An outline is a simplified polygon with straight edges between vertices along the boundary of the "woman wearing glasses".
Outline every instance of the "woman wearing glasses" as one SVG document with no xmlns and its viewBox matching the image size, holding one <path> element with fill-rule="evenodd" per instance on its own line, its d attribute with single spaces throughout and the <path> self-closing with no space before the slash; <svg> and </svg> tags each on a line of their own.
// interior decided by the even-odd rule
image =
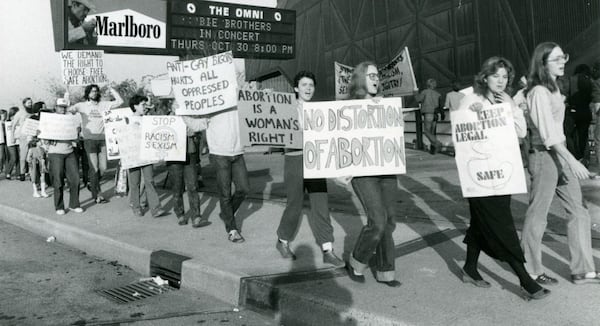
<svg viewBox="0 0 600 326">
<path fill-rule="evenodd" d="M 358 239 L 346 265 L 349 277 L 356 282 L 362 283 L 366 280 L 363 274 L 372 258 L 375 254 L 375 275 L 377 282 L 396 288 L 402 284 L 395 279 L 395 249 L 392 234 L 395 228 L 395 223 L 393 213 L 395 190 L 397 186 L 396 175 L 379 176 L 368 176 L 354 177 L 351 181 L 353 189 L 360 201 L 366 213 L 368 221 L 359 234 Z M 368 99 L 376 96 L 379 88 L 378 70 L 372 62 L 362 62 L 354 69 L 349 87 L 350 99 Z"/>
<path fill-rule="evenodd" d="M 590 178 L 590 173 L 567 149 L 565 145 L 566 138 L 564 134 L 563 125 L 565 114 L 565 105 L 556 80 L 564 74 L 565 65 L 569 58 L 556 43 L 546 42 L 538 45 L 535 49 L 531 60 L 526 93 L 529 110 L 532 149 L 530 152 L 528 169 L 531 176 L 531 186 L 529 203 L 523 228 L 521 243 L 525 256 L 527 269 L 532 278 L 541 284 L 557 284 L 557 280 L 545 274 L 543 270 L 541 243 L 547 223 L 547 217 L 555 192 L 566 212 L 567 228 L 567 237 L 571 260 L 570 265 L 572 282 L 576 284 L 593 283 L 600 283 L 600 277 L 595 271 L 591 243 L 591 219 L 586 207 L 584 207 L 579 179 Z"/>
</svg>

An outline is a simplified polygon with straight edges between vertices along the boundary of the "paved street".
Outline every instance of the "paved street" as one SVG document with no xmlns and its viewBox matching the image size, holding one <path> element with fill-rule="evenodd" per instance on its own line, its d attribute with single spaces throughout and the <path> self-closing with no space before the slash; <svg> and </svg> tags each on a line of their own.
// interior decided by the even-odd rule
<svg viewBox="0 0 600 326">
<path fill-rule="evenodd" d="M 43 238 L 9 224 L 0 221 L 0 235 L 2 251 L 0 257 L 0 325 L 189 325 L 193 324 L 212 325 L 275 325 L 273 321 L 246 310 L 234 312 L 234 307 L 206 294 L 190 290 L 171 291 L 127 304 L 117 304 L 97 294 L 94 290 L 103 289 L 110 289 L 136 282 L 144 276 L 115 261 L 108 261 L 85 253 L 56 242 L 48 242 Z"/>
</svg>

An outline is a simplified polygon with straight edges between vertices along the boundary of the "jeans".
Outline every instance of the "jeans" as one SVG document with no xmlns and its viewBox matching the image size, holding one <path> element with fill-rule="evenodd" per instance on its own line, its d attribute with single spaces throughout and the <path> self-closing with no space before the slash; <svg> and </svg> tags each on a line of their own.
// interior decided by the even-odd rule
<svg viewBox="0 0 600 326">
<path fill-rule="evenodd" d="M 21 137 L 18 139 L 19 147 L 19 166 L 20 174 L 25 174 L 27 171 L 27 165 L 26 160 L 28 149 L 29 149 L 27 137 L 25 136 L 26 137 Z"/>
<path fill-rule="evenodd" d="M 597 159 L 597 164 L 600 165 L 600 110 L 598 110 L 595 115 L 594 136 L 595 148 L 595 152 Z"/>
<path fill-rule="evenodd" d="M 216 167 L 217 173 L 217 183 L 220 199 L 220 205 L 221 211 L 220 216 L 225 224 L 226 231 L 238 230 L 234 216 L 249 191 L 249 187 L 248 174 L 243 154 L 232 156 L 225 156 L 210 154 L 209 158 L 212 164 Z M 231 181 L 235 184 L 235 192 L 232 196 Z"/>
<path fill-rule="evenodd" d="M 19 149 L 18 145 L 14 145 L 12 146 L 7 146 L 8 158 L 8 162 L 5 166 L 5 174 L 8 176 L 12 174 L 14 168 L 16 174 L 16 171 L 19 171 L 19 157 L 18 155 Z"/>
<path fill-rule="evenodd" d="M 567 230 L 567 239 L 570 255 L 570 268 L 573 275 L 595 271 L 591 243 L 591 219 L 587 209 L 584 205 L 579 180 L 575 177 L 567 164 L 550 151 L 541 150 L 535 150 L 529 156 L 529 165 L 528 169 L 531 176 L 531 188 L 528 207 L 522 232 L 521 245 L 523 249 L 526 261 L 526 268 L 530 274 L 539 275 L 543 273 L 542 256 L 542 239 L 547 223 L 547 216 L 555 193 L 566 212 Z"/>
<path fill-rule="evenodd" d="M 88 168 L 90 187 L 93 199 L 97 198 L 101 192 L 100 179 L 107 167 L 107 162 L 106 145 L 104 140 L 92 140 L 84 139 L 84 147 L 88 157 L 89 168 Z"/>
<path fill-rule="evenodd" d="M 69 208 L 76 208 L 80 207 L 79 194 L 79 172 L 77 159 L 74 152 L 67 154 L 62 154 L 50 153 L 48 156 L 50 163 L 50 170 L 53 176 L 54 200 L 55 210 L 64 209 L 63 193 L 65 173 L 66 170 L 66 177 L 69 184 L 69 190 L 70 194 L 69 199 Z"/>
<path fill-rule="evenodd" d="M 188 197 L 192 218 L 199 217 L 201 216 L 200 203 L 197 187 L 197 174 L 196 167 L 197 157 L 196 153 L 186 153 L 186 162 L 172 161 L 167 163 L 168 171 L 168 176 L 172 185 L 171 190 L 173 194 L 174 202 L 174 212 L 178 218 L 184 216 L 184 204 L 183 199 L 184 185 L 187 190 Z"/>
<path fill-rule="evenodd" d="M 375 264 L 376 278 L 380 281 L 390 281 L 395 279 L 395 247 L 392 235 L 395 228 L 394 211 L 394 207 L 397 185 L 396 176 L 367 176 L 363 177 L 356 177 L 351 180 L 352 186 L 364 209 L 367 216 L 367 224 L 362 229 L 359 235 L 350 259 L 350 262 L 355 270 L 362 272 L 367 268 L 371 259 L 375 254 Z"/>
<path fill-rule="evenodd" d="M 301 219 L 304 200 L 304 189 L 308 192 L 311 207 L 311 211 L 308 217 L 309 224 L 317 242 L 320 246 L 328 242 L 333 242 L 333 230 L 329 213 L 327 188 L 326 179 L 303 179 L 303 158 L 301 155 L 293 156 L 286 155 L 284 163 L 284 183 L 286 188 L 287 202 L 277 232 L 279 239 L 291 241 L 298 229 Z"/>
<path fill-rule="evenodd" d="M 154 185 L 153 172 L 153 165 L 152 164 L 144 166 L 132 168 L 128 170 L 128 181 L 130 192 L 130 202 L 134 210 L 141 210 L 140 199 L 140 186 L 142 174 L 143 174 L 145 190 L 150 209 L 154 213 L 160 209 L 160 201 Z"/>
<path fill-rule="evenodd" d="M 0 172 L 4 170 L 8 163 L 8 153 L 6 144 L 0 144 Z M 1 124 L 0 126 L 1 128 Z"/>
</svg>

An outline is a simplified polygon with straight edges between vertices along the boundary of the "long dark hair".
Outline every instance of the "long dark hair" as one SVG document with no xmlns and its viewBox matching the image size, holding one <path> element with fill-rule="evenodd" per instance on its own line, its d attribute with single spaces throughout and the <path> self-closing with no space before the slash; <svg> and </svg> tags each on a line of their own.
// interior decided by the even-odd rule
<svg viewBox="0 0 600 326">
<path fill-rule="evenodd" d="M 510 94 L 512 90 L 511 86 L 515 76 L 514 68 L 511 62 L 507 59 L 503 57 L 497 56 L 493 56 L 484 61 L 484 63 L 482 64 L 480 72 L 475 76 L 474 81 L 474 93 L 483 96 L 487 95 L 488 87 L 487 82 L 484 80 L 489 76 L 494 74 L 501 68 L 505 68 L 507 72 L 508 76 L 507 84 L 505 92 Z"/>
<path fill-rule="evenodd" d="M 528 85 L 525 93 L 529 92 L 534 87 L 538 85 L 544 86 L 553 93 L 558 90 L 559 90 L 558 85 L 552 78 L 546 67 L 548 56 L 555 48 L 559 47 L 559 45 L 553 42 L 542 42 L 535 48 L 531 59 L 528 77 Z"/>
<path fill-rule="evenodd" d="M 364 99 L 367 95 L 367 90 L 366 79 L 367 71 L 369 66 L 376 66 L 373 62 L 369 61 L 365 61 L 360 63 L 355 67 L 353 72 L 351 78 L 349 86 L 349 99 Z"/>
<path fill-rule="evenodd" d="M 89 95 L 93 88 L 96 88 L 99 93 L 100 91 L 100 89 L 98 85 L 94 84 L 90 84 L 85 87 L 84 94 L 84 98 L 85 100 L 89 100 Z"/>
</svg>

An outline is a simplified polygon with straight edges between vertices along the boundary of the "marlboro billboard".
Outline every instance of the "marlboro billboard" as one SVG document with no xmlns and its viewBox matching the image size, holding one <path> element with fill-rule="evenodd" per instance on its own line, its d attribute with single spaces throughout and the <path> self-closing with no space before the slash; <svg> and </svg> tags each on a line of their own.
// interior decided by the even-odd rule
<svg viewBox="0 0 600 326">
<path fill-rule="evenodd" d="M 99 50 L 116 53 L 178 55 L 198 55 L 207 56 L 232 50 L 234 57 L 249 58 L 288 59 L 295 57 L 295 11 L 291 10 L 196 0 L 51 0 L 54 31 L 55 50 Z"/>
</svg>

